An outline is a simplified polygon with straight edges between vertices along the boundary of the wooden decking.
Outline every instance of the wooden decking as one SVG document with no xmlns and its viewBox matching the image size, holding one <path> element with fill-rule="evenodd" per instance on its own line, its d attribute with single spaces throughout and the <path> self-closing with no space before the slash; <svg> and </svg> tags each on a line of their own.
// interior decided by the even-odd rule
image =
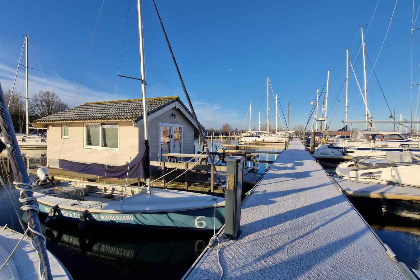
<svg viewBox="0 0 420 280">
<path fill-rule="evenodd" d="M 326 174 L 322 168 L 304 148 L 300 142 L 295 140 L 290 143 L 289 149 L 283 152 L 254 190 L 252 195 L 242 203 L 241 232 L 238 240 L 232 241 L 223 238 L 223 228 L 218 234 L 218 239 L 211 247 L 207 248 L 186 274 L 183 279 L 340 279 L 414 279 L 410 271 L 402 264 L 398 262 L 390 249 L 379 240 L 370 227 Z"/>
</svg>

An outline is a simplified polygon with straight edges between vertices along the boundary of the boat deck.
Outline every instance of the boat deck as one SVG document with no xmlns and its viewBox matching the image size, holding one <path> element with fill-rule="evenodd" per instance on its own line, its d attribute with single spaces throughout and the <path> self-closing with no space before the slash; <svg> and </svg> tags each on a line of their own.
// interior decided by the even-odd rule
<svg viewBox="0 0 420 280">
<path fill-rule="evenodd" d="M 404 186 L 394 184 L 386 185 L 375 183 L 365 183 L 352 181 L 338 178 L 334 178 L 337 183 L 343 190 L 347 196 L 352 197 L 362 197 L 384 199 L 408 200 L 411 201 L 420 201 L 420 188 Z"/>
<path fill-rule="evenodd" d="M 241 233 L 237 241 L 223 239 L 223 228 L 218 234 L 219 241 L 211 247 L 207 248 L 186 274 L 183 279 L 275 279 L 414 279 L 405 266 L 397 261 L 390 250 L 378 238 L 369 226 L 318 164 L 299 141 L 295 140 L 290 143 L 289 149 L 282 153 L 247 199 L 242 203 Z"/>
</svg>

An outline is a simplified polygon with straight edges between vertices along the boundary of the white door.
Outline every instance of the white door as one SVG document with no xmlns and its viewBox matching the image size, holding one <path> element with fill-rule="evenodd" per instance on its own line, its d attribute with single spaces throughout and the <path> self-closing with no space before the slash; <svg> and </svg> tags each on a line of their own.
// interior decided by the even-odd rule
<svg viewBox="0 0 420 280">
<path fill-rule="evenodd" d="M 183 126 L 176 124 L 160 123 L 160 129 L 159 148 L 160 146 L 159 152 L 159 156 L 160 160 L 163 160 L 163 154 L 168 153 L 182 153 L 183 149 Z"/>
</svg>

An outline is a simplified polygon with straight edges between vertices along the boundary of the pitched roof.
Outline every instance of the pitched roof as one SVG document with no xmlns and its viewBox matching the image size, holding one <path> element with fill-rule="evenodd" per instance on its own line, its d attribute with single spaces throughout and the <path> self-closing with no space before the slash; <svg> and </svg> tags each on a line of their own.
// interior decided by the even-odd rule
<svg viewBox="0 0 420 280">
<path fill-rule="evenodd" d="M 54 114 L 36 120 L 32 123 L 46 123 L 79 121 L 120 120 L 140 120 L 143 116 L 143 112 L 142 99 L 132 99 L 128 100 L 107 101 L 95 102 L 91 102 Z M 147 103 L 148 115 L 153 113 L 177 101 L 181 103 L 189 114 L 189 111 L 177 96 L 170 96 L 166 97 L 147 98 Z"/>
</svg>

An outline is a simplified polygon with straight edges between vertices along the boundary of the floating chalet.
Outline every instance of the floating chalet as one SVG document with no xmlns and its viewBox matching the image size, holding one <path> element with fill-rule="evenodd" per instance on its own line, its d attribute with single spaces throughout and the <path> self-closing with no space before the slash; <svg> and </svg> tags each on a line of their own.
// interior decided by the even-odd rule
<svg viewBox="0 0 420 280">
<path fill-rule="evenodd" d="M 90 102 L 65 111 L 44 117 L 33 122 L 34 127 L 38 128 L 47 127 L 47 165 L 51 167 L 60 168 L 62 161 L 80 163 L 90 163 L 103 164 L 109 166 L 118 166 L 125 165 L 136 157 L 144 143 L 143 131 L 143 108 L 141 99 L 95 102 Z M 162 160 L 162 154 L 173 152 L 180 153 L 195 153 L 194 141 L 199 137 L 199 129 L 194 123 L 192 114 L 177 96 L 147 98 L 150 152 L 150 160 Z"/>
</svg>

